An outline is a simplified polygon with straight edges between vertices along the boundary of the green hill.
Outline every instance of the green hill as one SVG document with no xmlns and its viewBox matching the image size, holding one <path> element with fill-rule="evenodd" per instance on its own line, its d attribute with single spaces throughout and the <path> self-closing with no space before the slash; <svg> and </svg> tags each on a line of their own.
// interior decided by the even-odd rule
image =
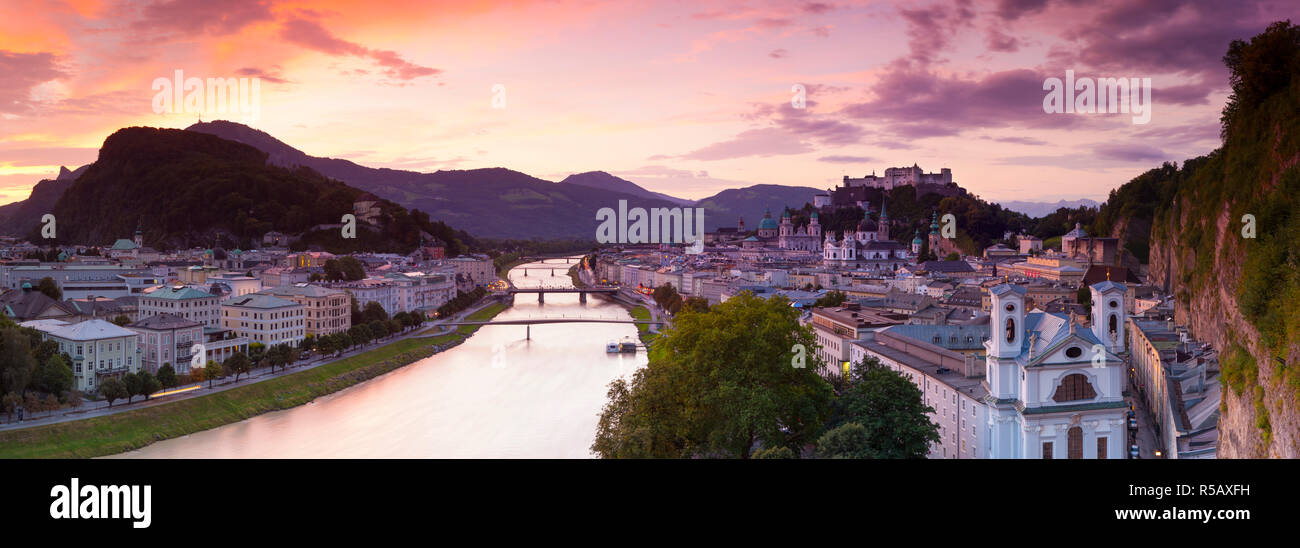
<svg viewBox="0 0 1300 548">
<path fill-rule="evenodd" d="M 363 191 L 321 175 L 308 168 L 287 169 L 266 164 L 267 154 L 250 146 L 206 134 L 181 130 L 135 127 L 119 130 L 105 140 L 97 160 L 63 192 L 53 207 L 60 242 L 105 245 L 134 233 L 138 224 L 143 229 L 145 244 L 162 249 L 231 245 L 245 248 L 256 247 L 262 234 L 274 230 L 290 234 L 302 233 L 319 225 L 337 225 Z M 381 201 L 379 226 L 359 229 L 356 239 L 342 239 L 338 229 L 321 229 L 304 239 L 327 251 L 344 252 L 360 249 L 391 252 L 410 252 L 418 244 L 421 230 L 447 242 L 449 254 L 461 252 L 463 235 L 417 211 L 409 211 L 391 202 Z M 32 227 L 29 237 L 37 241 L 39 227 Z"/>
</svg>

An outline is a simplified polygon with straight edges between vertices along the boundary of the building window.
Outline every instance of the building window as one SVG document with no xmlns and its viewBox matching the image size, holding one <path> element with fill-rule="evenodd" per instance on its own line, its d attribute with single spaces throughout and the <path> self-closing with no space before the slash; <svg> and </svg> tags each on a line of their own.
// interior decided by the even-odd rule
<svg viewBox="0 0 1300 548">
<path fill-rule="evenodd" d="M 1098 436 L 1097 441 L 1097 459 L 1107 459 L 1107 438 Z"/>
<path fill-rule="evenodd" d="M 1042 442 L 1042 459 L 1053 459 L 1053 442 Z"/>
<path fill-rule="evenodd" d="M 1075 426 L 1068 430 L 1067 436 L 1068 442 L 1068 459 L 1083 459 L 1083 433 L 1081 427 Z"/>
<path fill-rule="evenodd" d="M 1085 375 L 1076 373 L 1066 376 L 1056 390 L 1052 400 L 1058 403 L 1072 401 L 1092 399 L 1096 397 L 1096 393 Z"/>
</svg>

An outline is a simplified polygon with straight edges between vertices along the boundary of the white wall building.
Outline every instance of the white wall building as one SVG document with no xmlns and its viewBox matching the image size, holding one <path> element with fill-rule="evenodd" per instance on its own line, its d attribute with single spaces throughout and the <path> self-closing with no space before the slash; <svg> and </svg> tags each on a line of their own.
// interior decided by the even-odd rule
<svg viewBox="0 0 1300 548">
<path fill-rule="evenodd" d="M 298 344 L 305 336 L 306 332 L 304 308 L 301 304 L 275 296 L 259 294 L 253 294 L 234 298 L 221 305 L 221 326 L 231 330 L 248 339 L 250 343 L 259 343 L 268 346 L 287 343 Z"/>
<path fill-rule="evenodd" d="M 987 383 L 989 387 L 988 452 L 989 458 L 1126 458 L 1126 403 L 1122 394 L 1125 383 L 1125 366 L 1119 354 L 1124 353 L 1124 286 L 1114 282 L 1105 282 L 1092 286 L 1093 317 L 1091 329 L 1085 329 L 1068 317 L 1040 312 L 1025 313 L 1025 287 L 1005 284 L 991 288 L 991 339 L 984 344 L 987 352 Z"/>
</svg>

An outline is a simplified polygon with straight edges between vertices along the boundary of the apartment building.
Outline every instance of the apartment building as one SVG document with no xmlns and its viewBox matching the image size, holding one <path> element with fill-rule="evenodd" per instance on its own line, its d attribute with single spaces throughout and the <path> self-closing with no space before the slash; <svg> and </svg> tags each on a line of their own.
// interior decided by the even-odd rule
<svg viewBox="0 0 1300 548">
<path fill-rule="evenodd" d="M 259 343 L 268 346 L 287 343 L 298 344 L 306 336 L 306 326 L 305 309 L 303 305 L 286 299 L 270 295 L 252 294 L 234 298 L 221 305 L 221 327 L 234 331 L 242 337 L 247 337 L 250 343 Z"/>
<path fill-rule="evenodd" d="M 186 286 L 168 286 L 140 295 L 138 310 L 139 317 L 143 318 L 163 314 L 172 314 L 208 327 L 220 327 L 220 299 L 212 294 Z"/>
<path fill-rule="evenodd" d="M 351 326 L 351 295 L 343 290 L 308 284 L 296 284 L 261 290 L 259 294 L 276 296 L 302 305 L 304 314 L 305 334 L 317 337 L 347 331 Z"/>
</svg>

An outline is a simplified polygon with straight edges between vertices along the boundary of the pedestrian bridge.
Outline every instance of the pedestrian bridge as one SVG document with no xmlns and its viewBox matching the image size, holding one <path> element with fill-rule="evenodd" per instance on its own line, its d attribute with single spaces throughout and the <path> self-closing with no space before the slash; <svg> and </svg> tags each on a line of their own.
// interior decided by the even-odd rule
<svg viewBox="0 0 1300 548">
<path fill-rule="evenodd" d="M 526 318 L 500 320 L 476 321 L 462 321 L 438 322 L 438 325 L 455 326 L 478 326 L 501 325 L 526 325 L 526 338 L 531 339 L 531 325 L 540 324 L 587 323 L 628 324 L 662 325 L 666 322 L 655 320 L 621 319 L 611 318 L 592 318 L 542 317 Z"/>
<path fill-rule="evenodd" d="M 585 303 L 587 293 L 595 293 L 611 295 L 618 293 L 618 288 L 610 287 L 566 288 L 548 288 L 544 287 L 530 288 L 513 287 L 503 292 L 512 295 L 520 293 L 534 293 L 538 294 L 538 303 L 544 303 L 544 295 L 550 293 L 570 294 L 575 293 L 580 294 L 579 302 Z"/>
</svg>

